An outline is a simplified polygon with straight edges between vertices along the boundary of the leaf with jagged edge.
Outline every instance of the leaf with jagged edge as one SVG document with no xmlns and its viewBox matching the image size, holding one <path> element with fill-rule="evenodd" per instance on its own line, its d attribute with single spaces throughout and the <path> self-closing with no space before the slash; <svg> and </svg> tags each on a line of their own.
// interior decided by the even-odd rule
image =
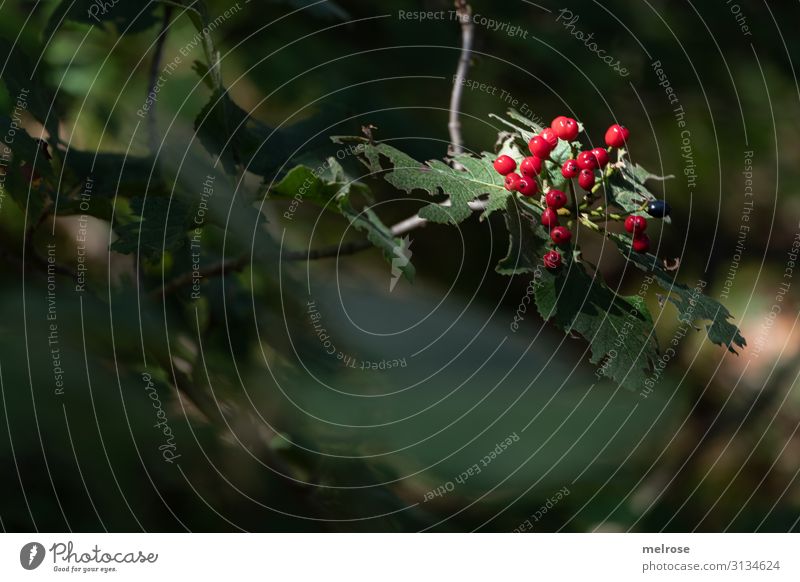
<svg viewBox="0 0 800 582">
<path fill-rule="evenodd" d="M 564 264 L 556 272 L 541 268 L 543 255 L 551 248 L 547 231 L 539 224 L 539 216 L 534 208 L 523 207 L 515 198 L 508 198 L 506 219 L 510 237 L 510 251 L 496 269 L 503 274 L 535 273 L 535 301 L 540 315 L 567 333 L 577 333 L 590 343 L 591 363 L 602 366 L 602 373 L 628 389 L 635 389 L 642 386 L 658 356 L 658 348 L 652 320 L 642 298 L 621 296 L 607 286 L 601 278 L 589 276 L 580 261 L 575 260 L 573 253 L 564 253 Z"/>
<path fill-rule="evenodd" d="M 492 167 L 496 155 L 485 152 L 479 158 L 465 153 L 452 158 L 454 165 L 459 166 L 464 170 L 457 170 L 441 161 L 435 160 L 422 163 L 395 148 L 384 143 L 371 143 L 363 138 L 345 137 L 333 137 L 334 143 L 359 142 L 355 152 L 371 173 L 381 174 L 385 180 L 396 188 L 410 194 L 416 190 L 422 190 L 433 196 L 448 195 L 452 204 L 445 206 L 433 203 L 420 209 L 419 216 L 432 222 L 444 224 L 458 224 L 473 214 L 468 203 L 488 194 L 487 207 L 482 216 L 487 216 L 501 207 L 510 193 L 503 187 L 503 180 Z"/>
<path fill-rule="evenodd" d="M 393 268 L 397 267 L 410 282 L 414 281 L 415 270 L 406 251 L 409 244 L 401 239 L 392 235 L 391 231 L 380 219 L 370 207 L 366 206 L 359 211 L 351 204 L 351 195 L 357 193 L 368 201 L 372 199 L 368 188 L 364 184 L 349 179 L 336 159 L 331 157 L 326 162 L 322 171 L 312 169 L 306 166 L 295 166 L 276 184 L 269 191 L 270 198 L 290 200 L 299 195 L 302 200 L 317 204 L 343 215 L 355 229 L 366 233 L 368 240 L 377 248 L 381 250 L 384 257 Z"/>
<path fill-rule="evenodd" d="M 737 353 L 735 347 L 744 348 L 747 344 L 738 327 L 729 321 L 734 317 L 723 305 L 701 292 L 705 284 L 691 288 L 675 281 L 675 273 L 667 270 L 662 266 L 657 257 L 651 254 L 633 252 L 629 238 L 618 234 L 610 234 L 609 238 L 617 245 L 622 255 L 636 267 L 652 275 L 661 288 L 668 292 L 668 298 L 678 310 L 678 319 L 683 323 L 693 323 L 699 321 L 711 321 L 704 327 L 711 343 L 724 346 L 733 353 Z"/>
<path fill-rule="evenodd" d="M 410 260 L 410 255 L 408 251 L 408 242 L 392 235 L 391 231 L 369 207 L 364 207 L 361 211 L 357 211 L 350 203 L 349 199 L 345 197 L 339 200 L 339 210 L 349 221 L 353 227 L 366 233 L 368 239 L 374 246 L 382 251 L 384 257 L 394 270 L 395 266 L 401 271 L 408 281 L 413 283 L 416 271 Z"/>
<path fill-rule="evenodd" d="M 634 164 L 623 158 L 621 150 L 617 165 L 619 170 L 614 172 L 609 179 L 607 191 L 610 195 L 608 201 L 628 212 L 643 216 L 648 216 L 642 208 L 643 204 L 658 199 L 647 187 L 645 183 L 649 180 L 664 181 L 675 176 L 659 176 L 648 171 L 638 164 Z M 670 223 L 670 217 L 663 217 L 665 222 Z"/>
</svg>

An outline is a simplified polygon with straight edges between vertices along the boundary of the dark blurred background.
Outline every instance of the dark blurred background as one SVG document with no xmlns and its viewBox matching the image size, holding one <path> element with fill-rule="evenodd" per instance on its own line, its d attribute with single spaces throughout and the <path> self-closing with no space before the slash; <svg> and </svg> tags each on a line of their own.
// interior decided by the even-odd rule
<svg viewBox="0 0 800 582">
<path fill-rule="evenodd" d="M 508 243 L 503 217 L 466 220 L 459 228 L 429 225 L 411 235 L 417 279 L 389 291 L 390 268 L 377 251 L 308 263 L 260 264 L 205 281 L 202 301 L 193 301 L 186 288 L 162 301 L 146 293 L 186 271 L 190 256 L 176 252 L 145 261 L 137 278 L 132 254 L 109 253 L 111 212 L 129 212 L 131 192 L 115 201 L 116 179 L 145 194 L 150 169 L 196 190 L 214 163 L 194 137 L 194 120 L 211 95 L 190 65 L 203 51 L 186 47 L 197 33 L 190 19 L 174 6 L 160 65 L 188 52 L 159 93 L 155 117 L 159 147 L 151 166 L 106 175 L 97 194 L 88 237 L 88 291 L 76 294 L 71 279 L 59 275 L 49 297 L 46 267 L 32 260 L 31 247 L 46 257 L 48 243 L 58 242 L 60 263 L 76 264 L 77 215 L 45 222 L 38 235 L 26 237 L 35 217 L 8 196 L 0 209 L 2 293 L 0 324 L 0 469 L 2 476 L 1 526 L 8 531 L 287 531 L 627 531 L 797 531 L 800 514 L 800 414 L 797 282 L 786 276 L 791 243 L 800 230 L 798 152 L 797 3 L 756 2 L 474 2 L 475 42 L 468 78 L 498 90 L 465 89 L 461 105 L 465 148 L 490 152 L 502 127 L 489 113 L 502 114 L 513 102 L 547 121 L 562 113 L 583 121 L 590 139 L 599 143 L 608 124 L 619 120 L 631 129 L 631 158 L 657 173 L 677 176 L 655 187 L 674 208 L 672 224 L 654 233 L 659 257 L 680 259 L 679 278 L 692 287 L 699 281 L 733 313 L 750 345 L 736 356 L 689 332 L 648 398 L 596 379 L 583 341 L 566 337 L 529 310 L 518 332 L 509 328 L 529 282 L 493 272 Z M 462 39 L 451 2 L 245 0 L 213 31 L 223 80 L 236 104 L 278 133 L 264 136 L 276 179 L 299 160 L 313 166 L 336 152 L 331 135 L 360 135 L 362 125 L 420 160 L 445 157 L 448 150 L 448 107 Z M 9 2 L 0 7 L 0 36 L 41 63 L 38 73 L 57 92 L 60 139 L 79 151 L 149 156 L 148 123 L 139 117 L 166 4 L 152 3 L 138 19 L 122 19 L 133 3 L 120 2 L 120 21 L 91 26 L 66 20 L 49 37 L 47 25 L 58 2 Z M 344 220 L 304 202 L 290 221 L 283 217 L 288 203 L 268 200 L 259 207 L 275 239 L 302 250 L 360 238 Z M 248 247 L 255 224 L 221 205 L 213 209 L 220 223 L 203 235 L 221 258 Z M 584 252 L 613 287 L 634 295 L 642 281 L 598 240 L 586 239 Z M 389 225 L 416 212 L 426 195 L 407 196 L 367 176 L 382 221 Z M 649 302 L 663 347 L 679 328 L 674 311 L 654 293 Z M 164 434 L 147 379 L 152 377 L 180 458 L 164 461 Z M 346 361 L 327 354 L 309 316 L 307 302 L 313 300 L 327 334 Z M 626 69 L 625 77 L 597 57 L 573 32 L 583 31 Z M 259 177 L 246 174 L 241 196 L 260 202 Z M 400 18 L 400 11 L 446 11 L 443 20 Z M 227 0 L 208 0 L 211 20 L 237 5 Z M 63 370 L 63 395 L 54 387 L 53 347 Z M 57 305 L 58 345 L 49 340 L 53 300 Z M 341 162 L 354 179 L 365 172 L 354 159 Z M 677 101 L 672 102 L 654 68 L 662 68 Z M 236 177 L 219 177 L 218 192 L 232 191 Z M 14 94 L 2 91 L 3 112 L 13 110 Z M 693 187 L 683 171 L 689 163 L 697 177 Z M 42 128 L 26 116 L 29 134 Z M 675 117 L 682 106 L 685 128 Z"/>
</svg>

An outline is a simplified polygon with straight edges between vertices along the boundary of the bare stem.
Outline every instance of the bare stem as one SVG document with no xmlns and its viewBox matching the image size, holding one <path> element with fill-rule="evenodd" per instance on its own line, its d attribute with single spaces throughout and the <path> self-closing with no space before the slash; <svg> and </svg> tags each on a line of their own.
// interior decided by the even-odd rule
<svg viewBox="0 0 800 582">
<path fill-rule="evenodd" d="M 469 70 L 474 34 L 474 28 L 471 17 L 472 13 L 471 7 L 466 0 L 456 0 L 455 5 L 461 27 L 462 37 L 462 44 L 460 56 L 451 94 L 449 122 L 448 126 L 451 143 L 450 149 L 453 156 L 463 153 L 463 140 L 461 132 L 460 112 L 464 83 Z"/>
</svg>

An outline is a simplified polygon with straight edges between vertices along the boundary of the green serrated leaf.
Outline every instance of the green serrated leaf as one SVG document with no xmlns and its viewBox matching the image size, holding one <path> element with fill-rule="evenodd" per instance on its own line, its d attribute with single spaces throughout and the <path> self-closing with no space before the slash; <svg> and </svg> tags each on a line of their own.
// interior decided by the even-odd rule
<svg viewBox="0 0 800 582">
<path fill-rule="evenodd" d="M 666 270 L 655 256 L 647 253 L 637 253 L 632 250 L 630 240 L 622 235 L 612 234 L 608 236 L 617 244 L 620 251 L 626 259 L 638 268 L 651 274 L 662 289 L 669 293 L 668 297 L 678 310 L 678 320 L 684 323 L 693 323 L 699 321 L 711 321 L 705 327 L 709 340 L 716 344 L 726 346 L 732 353 L 737 353 L 735 347 L 744 348 L 747 344 L 738 327 L 729 321 L 733 316 L 725 307 L 702 292 L 705 283 L 694 288 L 676 282 L 674 273 Z"/>
<path fill-rule="evenodd" d="M 501 274 L 510 275 L 535 272 L 541 264 L 541 258 L 548 249 L 548 245 L 550 240 L 548 232 L 540 224 L 541 213 L 536 208 L 523 211 L 515 197 L 508 197 L 506 204 L 507 209 L 506 222 L 509 233 L 509 250 L 506 257 L 501 260 L 496 267 L 496 271 Z"/>
<path fill-rule="evenodd" d="M 498 265 L 498 272 L 505 274 L 536 273 L 535 300 L 540 315 L 566 332 L 579 334 L 590 343 L 591 356 L 590 361 L 595 364 L 602 364 L 602 374 L 630 389 L 638 388 L 643 384 L 657 356 L 657 344 L 650 315 L 640 297 L 629 298 L 618 295 L 599 278 L 589 276 L 580 262 L 574 260 L 574 254 L 565 253 L 565 264 L 556 272 L 541 268 L 543 254 L 550 248 L 548 233 L 540 225 L 535 210 L 531 214 L 509 198 L 507 220 L 511 242 L 508 256 Z"/>
<path fill-rule="evenodd" d="M 280 182 L 274 185 L 269 192 L 271 197 L 282 199 L 292 199 L 299 196 L 302 200 L 326 206 L 327 209 L 341 213 L 355 229 L 364 232 L 371 243 L 383 252 L 383 256 L 398 273 L 402 273 L 412 283 L 416 271 L 410 261 L 409 240 L 393 236 L 391 231 L 369 207 L 364 207 L 359 211 L 353 205 L 350 199 L 352 194 L 357 193 L 367 200 L 371 200 L 371 196 L 366 186 L 348 178 L 342 167 L 335 158 L 328 158 L 322 166 L 314 170 L 305 166 L 298 166 L 289 171 Z"/>
<path fill-rule="evenodd" d="M 357 154 L 370 172 L 383 175 L 384 179 L 398 189 L 410 194 L 416 190 L 422 190 L 431 195 L 448 195 L 451 203 L 448 207 L 433 203 L 420 209 L 419 215 L 432 222 L 446 224 L 458 224 L 473 214 L 468 203 L 488 194 L 488 207 L 484 213 L 484 217 L 501 207 L 510 194 L 503 186 L 501 177 L 495 172 L 493 166 L 494 155 L 485 153 L 480 158 L 465 154 L 454 156 L 453 162 L 464 170 L 457 170 L 438 160 L 421 163 L 397 149 L 383 143 L 369 143 L 359 138 L 332 138 L 337 143 L 358 141 Z M 388 161 L 388 166 L 381 165 L 384 160 Z"/>
<path fill-rule="evenodd" d="M 639 165 L 625 160 L 620 157 L 618 165 L 618 170 L 613 173 L 608 182 L 610 197 L 611 202 L 628 212 L 645 216 L 644 210 L 640 210 L 644 204 L 657 198 L 646 186 L 647 180 L 657 180 L 662 181 L 672 178 L 672 176 L 659 176 L 648 171 Z M 670 217 L 665 217 L 664 222 L 671 223 Z"/>
<path fill-rule="evenodd" d="M 407 237 L 402 239 L 392 235 L 391 231 L 370 208 L 366 207 L 360 211 L 354 209 L 347 198 L 342 198 L 339 203 L 340 212 L 347 218 L 353 227 L 366 233 L 369 241 L 383 252 L 383 256 L 392 266 L 393 274 L 398 276 L 401 272 L 408 281 L 413 283 L 415 275 L 415 268 L 410 260 L 411 254 L 409 250 L 410 242 Z"/>
<path fill-rule="evenodd" d="M 125 254 L 139 253 L 143 258 L 155 260 L 165 252 L 183 247 L 186 243 L 186 234 L 189 227 L 189 214 L 192 206 L 179 198 L 151 197 L 146 199 L 142 197 L 131 198 L 131 208 L 139 219 L 129 223 L 118 225 L 114 229 L 119 238 L 111 245 L 111 250 Z"/>
</svg>

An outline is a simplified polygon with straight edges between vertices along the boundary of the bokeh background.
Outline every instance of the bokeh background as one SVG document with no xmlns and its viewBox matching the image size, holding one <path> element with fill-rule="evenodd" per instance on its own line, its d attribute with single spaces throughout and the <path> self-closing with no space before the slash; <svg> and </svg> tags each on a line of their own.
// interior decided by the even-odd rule
<svg viewBox="0 0 800 582">
<path fill-rule="evenodd" d="M 391 269 L 376 250 L 306 263 L 261 260 L 204 280 L 199 301 L 185 284 L 164 298 L 153 292 L 191 270 L 191 254 L 184 250 L 145 255 L 108 251 L 112 224 L 124 223 L 139 195 L 167 200 L 177 191 L 196 203 L 205 175 L 215 172 L 214 223 L 204 231 L 203 265 L 248 253 L 257 227 L 286 247 L 300 250 L 362 239 L 342 218 L 305 202 L 287 219 L 288 203 L 265 198 L 260 175 L 225 176 L 198 139 L 195 120 L 212 95 L 191 64 L 205 61 L 192 20 L 179 4 L 118 2 L 114 19 L 101 24 L 51 19 L 61 2 L 9 1 L 0 5 L 0 33 L 7 51 L 0 105 L 10 116 L 17 91 L 7 81 L 19 53 L 36 65 L 36 82 L 52 88 L 62 158 L 95 163 L 86 248 L 87 289 L 78 294 L 70 277 L 58 274 L 48 293 L 47 245 L 56 245 L 58 265 L 78 265 L 79 212 L 41 219 L 26 196 L 6 196 L 0 209 L 0 480 L 0 526 L 7 531 L 660 531 L 797 531 L 800 514 L 800 404 L 797 318 L 799 281 L 786 276 L 792 240 L 800 233 L 798 153 L 797 3 L 754 1 L 471 2 L 473 13 L 510 26 L 498 30 L 477 23 L 468 78 L 499 90 L 466 89 L 461 102 L 464 144 L 469 151 L 493 150 L 508 96 L 546 121 L 563 112 L 581 120 L 594 142 L 614 120 L 631 128 L 631 158 L 648 168 L 678 177 L 658 187 L 674 209 L 672 223 L 657 234 L 659 256 L 680 260 L 679 279 L 692 286 L 699 281 L 733 313 L 750 345 L 737 356 L 707 342 L 701 330 L 686 335 L 648 398 L 597 379 L 587 360 L 587 345 L 550 327 L 529 308 L 518 331 L 509 327 L 529 281 L 493 272 L 508 245 L 503 217 L 418 229 L 411 236 L 417 279 L 389 289 Z M 449 17 L 451 1 L 206 1 L 211 20 L 232 10 L 210 34 L 220 52 L 220 74 L 235 103 L 271 130 L 263 135 L 267 184 L 300 161 L 313 167 L 337 151 L 331 135 L 359 135 L 364 125 L 418 159 L 443 158 L 448 152 L 448 109 L 461 43 L 461 26 Z M 375 210 L 388 225 L 415 213 L 427 200 L 397 192 L 345 156 L 344 167 L 373 190 Z M 165 30 L 159 68 L 182 56 L 159 92 L 154 112 L 141 118 L 158 37 Z M 652 62 L 660 63 L 683 109 L 697 181 L 687 188 L 685 137 Z M 636 293 L 642 277 L 624 275 L 622 258 L 603 256 L 602 275 L 621 291 Z M 649 302 L 663 346 L 680 327 L 673 310 L 654 293 Z M 594 55 L 571 31 L 583 30 L 629 71 L 624 77 Z M 327 354 L 308 313 L 311 300 L 328 337 L 344 360 Z M 399 11 L 443 11 L 445 20 L 401 19 Z M 172 462 L 165 461 L 163 418 L 172 432 Z M 53 348 L 63 371 L 63 394 L 55 386 Z M 36 137 L 43 127 L 28 114 L 23 125 Z M 587 241 L 585 254 L 599 260 L 599 241 Z M 565 29 L 562 8 L 580 17 Z M 70 174 L 56 188 L 69 200 Z M 222 137 L 225 128 L 205 127 L 206 135 Z"/>
</svg>

